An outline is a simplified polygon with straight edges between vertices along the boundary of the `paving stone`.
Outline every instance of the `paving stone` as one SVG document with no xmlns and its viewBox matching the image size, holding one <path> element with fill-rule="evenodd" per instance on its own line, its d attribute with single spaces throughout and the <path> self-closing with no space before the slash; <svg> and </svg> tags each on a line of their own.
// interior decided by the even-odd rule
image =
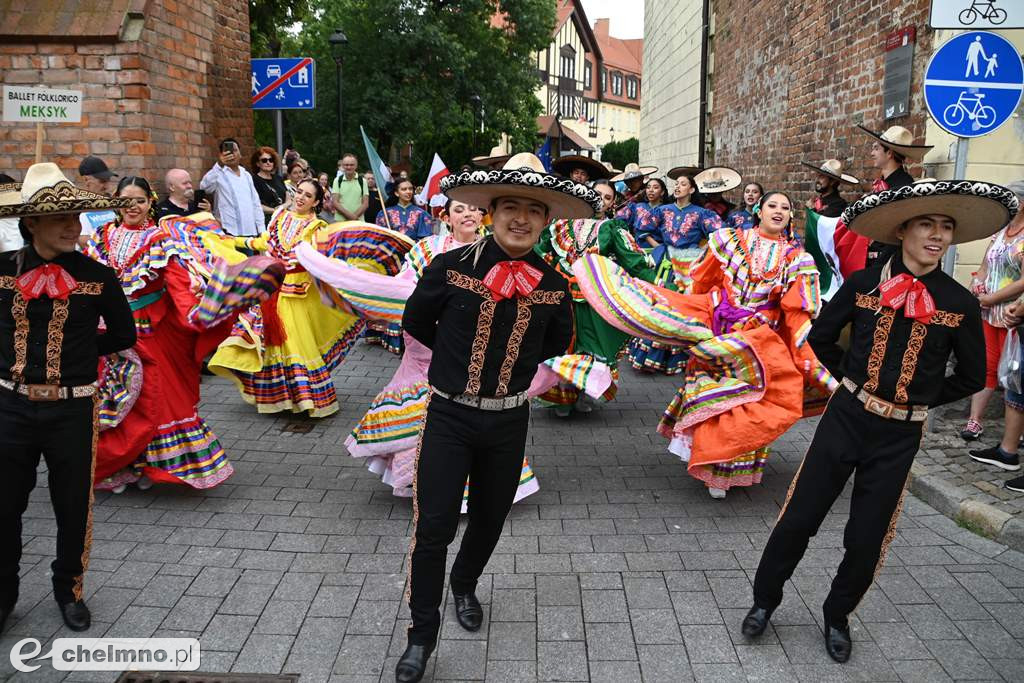
<svg viewBox="0 0 1024 683">
<path fill-rule="evenodd" d="M 466 640 L 442 640 L 438 647 L 436 656 L 437 660 L 434 675 L 434 680 L 448 680 L 459 681 L 484 680 L 486 675 L 487 661 L 486 657 L 487 643 L 482 641 Z"/>
<path fill-rule="evenodd" d="M 692 663 L 724 663 L 737 661 L 737 656 L 725 627 L 720 625 L 682 625 L 680 630 Z"/>
<path fill-rule="evenodd" d="M 586 638 L 589 661 L 614 660 L 635 660 L 637 656 L 631 625 L 627 623 L 587 623 L 586 624 Z"/>
<path fill-rule="evenodd" d="M 527 622 L 492 622 L 490 628 L 487 644 L 487 660 L 523 660 L 535 662 L 537 658 L 536 645 L 538 636 L 536 623 Z"/>
<path fill-rule="evenodd" d="M 928 649 L 953 679 L 994 679 L 998 676 L 993 668 L 967 640 L 937 640 L 925 642 Z"/>
<path fill-rule="evenodd" d="M 642 676 L 644 683 L 672 683 L 693 680 L 690 663 L 685 649 L 675 645 L 638 645 L 638 653 Z"/>
<path fill-rule="evenodd" d="M 272 599 L 267 605 L 254 628 L 254 632 L 262 634 L 289 635 L 298 635 L 309 608 L 309 603 L 293 601 Z"/>
<path fill-rule="evenodd" d="M 333 672 L 339 674 L 373 674 L 380 675 L 383 669 L 383 662 L 385 658 L 390 637 L 386 636 L 364 635 L 345 635 L 334 665 Z"/>
<path fill-rule="evenodd" d="M 203 632 L 200 642 L 202 646 L 214 650 L 239 650 L 246 641 L 256 621 L 256 617 L 246 616 L 223 615 L 217 614 L 210 621 Z"/>
<path fill-rule="evenodd" d="M 537 661 L 488 660 L 486 668 L 486 681 L 500 681 L 504 683 L 534 683 L 537 679 Z"/>
<path fill-rule="evenodd" d="M 630 616 L 635 642 L 639 644 L 657 644 L 682 643 L 678 625 L 676 620 L 675 613 L 672 609 L 634 609 L 630 608 Z"/>
<path fill-rule="evenodd" d="M 589 680 L 589 673 L 586 648 L 584 642 L 539 642 L 537 646 L 539 680 L 564 682 Z"/>
<path fill-rule="evenodd" d="M 629 615 L 626 602 L 625 592 L 620 590 L 583 590 L 583 608 L 584 620 L 589 623 L 596 622 L 629 622 Z"/>
<path fill-rule="evenodd" d="M 585 636 L 583 619 L 581 609 L 575 606 L 538 606 L 537 624 L 538 640 L 550 640 L 561 641 L 576 640 L 584 640 Z"/>
<path fill-rule="evenodd" d="M 633 661 L 598 661 L 590 660 L 590 683 L 642 683 L 639 664 Z"/>
<path fill-rule="evenodd" d="M 260 634 L 256 633 L 250 636 L 238 656 L 233 663 L 231 668 L 232 672 L 277 674 L 281 672 L 290 651 L 294 636 Z"/>
<path fill-rule="evenodd" d="M 538 606 L 553 605 L 580 605 L 581 601 L 578 577 L 574 575 L 564 576 L 538 576 L 536 580 L 536 598 Z"/>
<path fill-rule="evenodd" d="M 496 589 L 492 590 L 491 611 L 491 617 L 493 621 L 521 621 L 532 622 L 536 620 L 535 590 L 527 589 Z"/>
</svg>

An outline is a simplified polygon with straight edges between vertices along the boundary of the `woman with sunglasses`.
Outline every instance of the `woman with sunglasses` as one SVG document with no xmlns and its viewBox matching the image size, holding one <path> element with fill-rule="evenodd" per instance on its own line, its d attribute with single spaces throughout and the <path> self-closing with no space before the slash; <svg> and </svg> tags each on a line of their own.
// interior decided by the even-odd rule
<svg viewBox="0 0 1024 683">
<path fill-rule="evenodd" d="M 277 153 L 271 147 L 263 146 L 257 149 L 251 159 L 250 164 L 254 186 L 260 199 L 262 209 L 265 215 L 265 220 L 269 218 L 278 207 L 287 202 L 288 194 L 284 180 L 277 171 L 279 167 L 279 159 Z"/>
</svg>

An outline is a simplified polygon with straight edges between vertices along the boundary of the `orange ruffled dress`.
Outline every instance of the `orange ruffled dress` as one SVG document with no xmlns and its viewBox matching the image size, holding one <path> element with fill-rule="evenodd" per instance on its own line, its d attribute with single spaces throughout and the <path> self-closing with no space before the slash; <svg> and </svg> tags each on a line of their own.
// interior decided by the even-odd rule
<svg viewBox="0 0 1024 683">
<path fill-rule="evenodd" d="M 836 383 L 805 342 L 812 320 L 821 306 L 817 271 L 809 254 L 784 240 L 765 237 L 756 230 L 723 229 L 712 233 L 705 256 L 692 268 L 692 294 L 682 294 L 629 277 L 609 259 L 589 254 L 575 263 L 574 270 L 582 292 L 596 312 L 617 328 L 641 338 L 684 346 L 690 355 L 683 384 L 663 416 L 657 431 L 671 440 L 669 450 L 688 463 L 688 472 L 710 487 L 726 489 L 760 482 L 770 443 L 803 416 L 820 413 Z"/>
</svg>

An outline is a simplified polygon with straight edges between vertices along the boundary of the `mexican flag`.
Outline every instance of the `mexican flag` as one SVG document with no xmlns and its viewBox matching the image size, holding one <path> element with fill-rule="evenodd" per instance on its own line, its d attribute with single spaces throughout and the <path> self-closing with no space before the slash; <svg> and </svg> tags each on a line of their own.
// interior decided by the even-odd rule
<svg viewBox="0 0 1024 683">
<path fill-rule="evenodd" d="M 812 255 L 818 269 L 822 299 L 828 301 L 842 284 L 843 278 L 840 268 L 840 258 L 836 250 L 836 230 L 840 220 L 838 217 L 832 218 L 822 216 L 812 210 L 807 209 L 806 214 L 805 239 L 804 246 L 805 250 Z"/>
</svg>

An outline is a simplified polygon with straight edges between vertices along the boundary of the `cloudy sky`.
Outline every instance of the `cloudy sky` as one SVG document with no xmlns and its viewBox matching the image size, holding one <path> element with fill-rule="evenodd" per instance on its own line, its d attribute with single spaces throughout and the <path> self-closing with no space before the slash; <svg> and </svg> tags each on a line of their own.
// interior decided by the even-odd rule
<svg viewBox="0 0 1024 683">
<path fill-rule="evenodd" d="M 643 37 L 643 3 L 639 3 L 620 0 L 581 0 L 584 10 L 592 25 L 597 18 L 607 17 L 611 19 L 610 32 L 612 36 L 626 39 Z"/>
</svg>

